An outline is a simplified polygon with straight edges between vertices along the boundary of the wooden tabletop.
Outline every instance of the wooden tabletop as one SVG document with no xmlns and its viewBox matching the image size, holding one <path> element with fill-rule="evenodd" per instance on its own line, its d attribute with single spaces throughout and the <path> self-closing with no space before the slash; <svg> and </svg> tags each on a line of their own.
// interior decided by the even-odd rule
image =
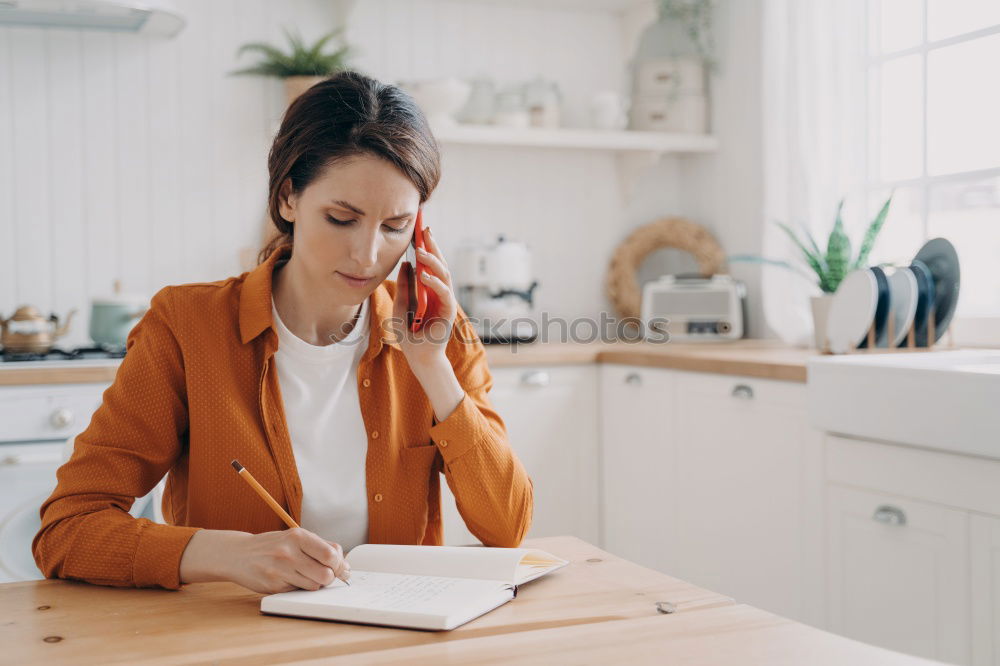
<svg viewBox="0 0 1000 666">
<path fill-rule="evenodd" d="M 73 581 L 51 580 L 0 584 L 0 663 L 147 664 L 236 663 L 245 664 L 317 662 L 334 656 L 353 655 L 366 663 L 492 663 L 496 662 L 577 663 L 663 662 L 668 655 L 672 664 L 704 663 L 709 654 L 715 664 L 930 664 L 823 632 L 743 605 L 731 599 L 624 560 L 571 536 L 526 540 L 524 547 L 537 547 L 569 560 L 570 565 L 521 587 L 515 600 L 450 632 L 429 632 L 263 615 L 259 610 L 261 596 L 232 583 L 191 583 L 179 591 L 104 587 Z M 660 601 L 672 602 L 677 612 L 662 615 L 655 606 Z"/>
<path fill-rule="evenodd" d="M 174 664 L 204 661 L 254 663 L 313 658 L 517 632 L 658 615 L 656 601 L 675 603 L 678 614 L 733 603 L 731 599 L 624 560 L 571 536 L 526 540 L 524 547 L 538 547 L 570 561 L 570 565 L 520 588 L 515 600 L 451 632 L 428 632 L 262 615 L 259 610 L 261 595 L 231 583 L 193 583 L 180 590 L 114 588 L 60 580 L 33 581 L 0 585 L 0 662 L 10 658 L 12 663 L 127 663 Z"/>
<path fill-rule="evenodd" d="M 365 655 L 365 664 L 406 664 L 410 666 L 450 664 L 668 664 L 672 666 L 757 666 L 929 666 L 941 663 L 901 654 L 848 639 L 741 604 L 732 604 L 677 616 L 667 615 L 525 631 L 513 638 L 508 635 L 495 635 L 444 644 L 430 644 L 385 650 Z M 296 664 L 318 664 L 321 660 L 303 660 Z"/>
</svg>

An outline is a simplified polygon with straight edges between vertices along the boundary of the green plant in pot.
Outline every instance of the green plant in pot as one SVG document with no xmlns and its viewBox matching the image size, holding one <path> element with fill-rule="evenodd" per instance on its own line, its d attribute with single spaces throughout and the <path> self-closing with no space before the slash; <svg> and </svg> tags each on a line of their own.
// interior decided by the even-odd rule
<svg viewBox="0 0 1000 666">
<path fill-rule="evenodd" d="M 262 60 L 253 66 L 231 72 L 237 75 L 255 75 L 277 77 L 284 80 L 288 104 L 304 91 L 319 81 L 347 68 L 348 57 L 353 53 L 352 47 L 346 44 L 332 52 L 324 53 L 323 49 L 330 41 L 342 33 L 342 27 L 322 36 L 311 46 L 305 44 L 300 35 L 285 28 L 284 32 L 289 43 L 290 50 L 286 53 L 273 45 L 261 42 L 253 42 L 242 45 L 237 52 L 237 58 L 246 52 L 257 52 L 264 56 Z"/>
<path fill-rule="evenodd" d="M 866 266 L 871 251 L 887 217 L 892 197 L 891 193 L 866 229 L 857 255 L 852 258 L 852 246 L 850 238 L 845 232 L 842 218 L 843 200 L 839 203 L 834 224 L 826 243 L 826 249 L 822 250 L 808 229 L 803 227 L 801 236 L 787 224 L 775 222 L 791 239 L 801 253 L 809 271 L 789 262 L 752 255 L 734 255 L 727 258 L 731 262 L 743 261 L 765 263 L 786 268 L 803 277 L 819 287 L 822 294 L 811 298 L 816 347 L 822 349 L 828 309 L 833 295 L 848 273 Z"/>
</svg>

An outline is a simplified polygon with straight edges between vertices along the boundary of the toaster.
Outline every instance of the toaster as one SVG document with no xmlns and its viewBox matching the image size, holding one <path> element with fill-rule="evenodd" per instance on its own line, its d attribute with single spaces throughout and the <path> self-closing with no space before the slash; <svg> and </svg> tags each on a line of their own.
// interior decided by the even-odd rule
<svg viewBox="0 0 1000 666">
<path fill-rule="evenodd" d="M 689 342 L 718 342 L 743 338 L 746 306 L 746 288 L 744 283 L 727 275 L 700 276 L 666 275 L 643 286 L 640 316 L 646 326 L 653 330 L 668 334 L 670 340 Z"/>
</svg>

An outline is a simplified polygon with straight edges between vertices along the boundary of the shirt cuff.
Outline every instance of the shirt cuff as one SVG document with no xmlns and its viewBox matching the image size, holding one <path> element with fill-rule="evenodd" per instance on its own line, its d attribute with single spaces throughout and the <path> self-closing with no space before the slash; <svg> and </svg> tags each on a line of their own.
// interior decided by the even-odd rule
<svg viewBox="0 0 1000 666">
<path fill-rule="evenodd" d="M 175 590 L 181 587 L 179 568 L 183 553 L 191 537 L 202 527 L 174 526 L 151 522 L 147 522 L 141 530 L 133 564 L 133 579 L 136 587 L 151 587 L 158 586 Z"/>
<path fill-rule="evenodd" d="M 433 425 L 430 429 L 430 437 L 436 444 L 446 464 L 458 458 L 479 444 L 489 429 L 488 423 L 475 402 L 466 392 L 461 401 L 449 415 L 444 420 Z"/>
</svg>

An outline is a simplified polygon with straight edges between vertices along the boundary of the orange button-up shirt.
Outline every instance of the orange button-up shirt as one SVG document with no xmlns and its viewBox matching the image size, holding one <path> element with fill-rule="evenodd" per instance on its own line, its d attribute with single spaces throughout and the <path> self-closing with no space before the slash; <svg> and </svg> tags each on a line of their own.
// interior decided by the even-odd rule
<svg viewBox="0 0 1000 666">
<path fill-rule="evenodd" d="M 288 248 L 275 252 L 254 270 L 222 281 L 165 287 L 155 294 L 148 311 L 128 335 L 126 355 L 86 430 L 76 437 L 73 456 L 58 469 L 56 489 L 40 508 L 41 528 L 31 544 L 35 560 L 46 577 L 73 578 L 103 585 L 180 588 L 179 563 L 190 537 L 201 528 L 257 533 L 283 529 L 285 524 L 235 471 L 230 462 L 237 458 L 298 523 L 301 518 L 302 491 L 286 422 L 273 355 L 278 345 L 271 314 L 271 284 L 274 267 L 289 256 Z M 460 311 L 445 351 L 466 394 L 454 411 L 438 424 L 427 396 L 382 322 L 391 317 L 395 282 L 386 280 L 372 293 L 369 344 L 360 361 L 356 380 L 368 441 L 365 470 L 368 500 L 368 542 L 437 545 L 443 543 L 439 480 L 442 471 L 468 529 L 487 546 L 518 547 L 530 525 L 533 505 L 532 482 L 507 441 L 505 425 L 486 396 L 493 383 L 483 348 L 464 313 Z M 167 474 L 162 506 L 167 525 L 128 514 L 136 498 L 146 494 Z"/>
</svg>

